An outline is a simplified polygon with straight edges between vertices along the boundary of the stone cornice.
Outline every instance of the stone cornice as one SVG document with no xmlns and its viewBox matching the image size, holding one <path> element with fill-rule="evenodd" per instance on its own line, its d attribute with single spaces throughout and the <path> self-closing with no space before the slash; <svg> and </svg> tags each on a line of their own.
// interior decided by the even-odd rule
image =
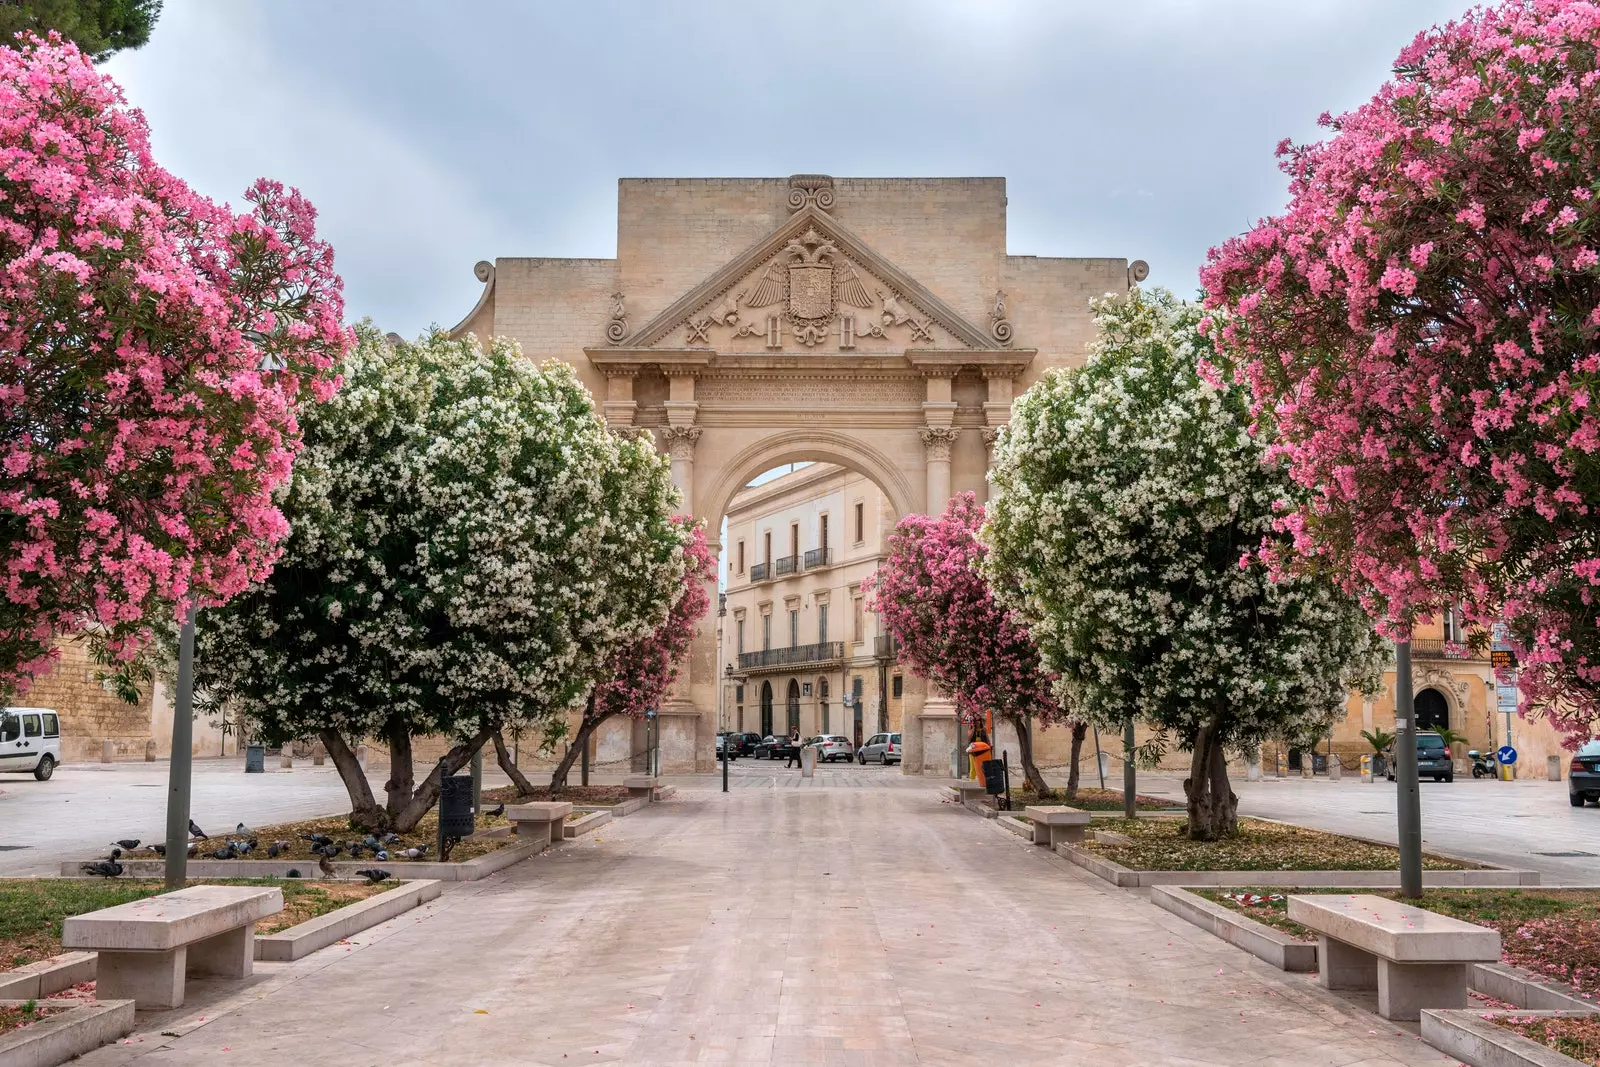
<svg viewBox="0 0 1600 1067">
<path fill-rule="evenodd" d="M 952 376 L 968 366 L 975 366 L 985 378 L 1000 377 L 1016 378 L 1030 365 L 1037 354 L 1036 349 L 994 349 L 983 351 L 967 351 L 924 349 L 908 349 L 904 355 L 906 361 L 924 375 Z"/>
<path fill-rule="evenodd" d="M 1031 364 L 1037 353 L 1034 349 L 998 350 L 945 350 L 913 349 L 901 354 L 718 352 L 706 349 L 646 349 L 620 347 L 583 349 L 590 362 L 607 377 L 632 376 L 648 366 L 658 366 L 665 374 L 738 379 L 810 378 L 831 379 L 889 380 L 931 376 L 950 377 L 971 366 L 987 378 L 1016 378 Z"/>
</svg>

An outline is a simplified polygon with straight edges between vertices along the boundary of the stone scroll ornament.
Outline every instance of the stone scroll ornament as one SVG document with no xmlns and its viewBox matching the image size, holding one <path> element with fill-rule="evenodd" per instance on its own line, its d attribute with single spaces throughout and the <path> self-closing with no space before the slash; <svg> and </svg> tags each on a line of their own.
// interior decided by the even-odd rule
<svg viewBox="0 0 1600 1067">
<path fill-rule="evenodd" d="M 624 297 L 620 291 L 612 295 L 612 310 L 610 319 L 605 330 L 605 335 L 608 342 L 613 345 L 619 345 L 624 341 L 628 334 Z"/>
<path fill-rule="evenodd" d="M 1008 317 L 1004 291 L 997 289 L 990 315 L 990 334 L 1001 347 L 1010 347 L 1013 339 L 1013 327 Z"/>
<path fill-rule="evenodd" d="M 827 175 L 795 175 L 790 178 L 790 191 L 788 197 L 788 203 L 791 210 L 798 211 L 810 204 L 823 211 L 831 210 L 834 204 L 833 179 Z"/>
<path fill-rule="evenodd" d="M 1147 279 L 1150 271 L 1148 263 L 1142 260 L 1134 260 L 1127 268 L 1128 283 L 1130 288 Z"/>
</svg>

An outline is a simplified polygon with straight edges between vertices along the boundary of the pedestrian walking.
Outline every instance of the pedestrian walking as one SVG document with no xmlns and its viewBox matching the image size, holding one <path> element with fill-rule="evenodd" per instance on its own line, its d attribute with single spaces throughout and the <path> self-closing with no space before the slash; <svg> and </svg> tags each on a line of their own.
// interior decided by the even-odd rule
<svg viewBox="0 0 1600 1067">
<path fill-rule="evenodd" d="M 797 728 L 792 728 L 788 740 L 790 755 L 790 759 L 786 767 L 800 766 L 800 753 L 801 749 L 799 732 Z"/>
</svg>

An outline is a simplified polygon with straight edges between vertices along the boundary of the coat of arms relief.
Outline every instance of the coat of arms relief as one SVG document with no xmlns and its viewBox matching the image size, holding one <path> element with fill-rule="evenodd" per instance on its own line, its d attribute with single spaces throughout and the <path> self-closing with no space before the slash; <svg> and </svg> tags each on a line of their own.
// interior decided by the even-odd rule
<svg viewBox="0 0 1600 1067">
<path fill-rule="evenodd" d="M 900 296 L 863 272 L 826 236 L 810 226 L 788 242 L 777 257 L 743 287 L 731 290 L 718 306 L 684 321 L 684 340 L 686 345 L 711 344 L 713 329 L 730 328 L 733 338 L 763 337 L 767 348 L 783 348 L 785 331 L 807 349 L 823 344 L 836 335 L 839 349 L 854 349 L 858 337 L 888 338 L 888 331 L 903 327 L 907 344 L 935 342 L 931 321 L 904 308 Z"/>
</svg>

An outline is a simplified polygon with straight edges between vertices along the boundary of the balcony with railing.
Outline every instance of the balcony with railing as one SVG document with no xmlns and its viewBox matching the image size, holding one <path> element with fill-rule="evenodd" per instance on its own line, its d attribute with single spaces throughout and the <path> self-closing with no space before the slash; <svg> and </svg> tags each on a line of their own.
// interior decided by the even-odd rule
<svg viewBox="0 0 1600 1067">
<path fill-rule="evenodd" d="M 819 548 L 806 551 L 804 558 L 804 565 L 806 570 L 810 570 L 831 565 L 833 561 L 832 548 Z"/>
<path fill-rule="evenodd" d="M 742 653 L 738 657 L 740 671 L 770 670 L 796 666 L 811 666 L 841 661 L 844 657 L 844 642 L 822 642 L 813 644 Z"/>
<path fill-rule="evenodd" d="M 750 568 L 750 578 L 751 582 L 760 582 L 768 579 L 769 565 L 765 562 L 753 564 Z"/>
<path fill-rule="evenodd" d="M 800 556 L 791 555 L 777 558 L 774 562 L 774 575 L 779 576 L 794 574 L 800 569 Z"/>
<path fill-rule="evenodd" d="M 1450 644 L 1440 638 L 1414 638 L 1410 641 L 1412 658 L 1417 659 L 1441 659 L 1484 660 L 1485 656 L 1459 644 Z"/>
</svg>

